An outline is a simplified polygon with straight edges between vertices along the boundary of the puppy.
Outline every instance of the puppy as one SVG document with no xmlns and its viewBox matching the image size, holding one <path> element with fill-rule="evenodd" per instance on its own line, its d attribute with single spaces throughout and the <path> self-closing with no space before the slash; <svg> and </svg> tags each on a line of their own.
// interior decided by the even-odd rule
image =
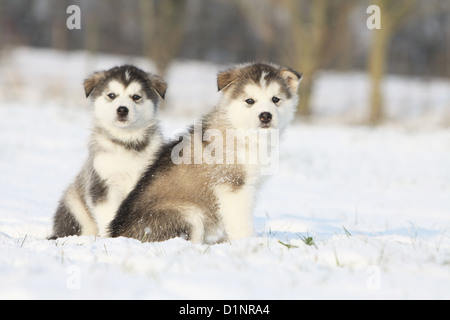
<svg viewBox="0 0 450 320">
<path fill-rule="evenodd" d="M 150 165 L 155 158 L 155 154 L 162 144 L 162 137 L 156 116 L 160 98 L 164 98 L 167 86 L 164 80 L 158 76 L 147 73 L 131 65 L 124 65 L 105 71 L 96 72 L 83 82 L 86 95 L 94 109 L 94 123 L 89 145 L 89 156 L 80 172 L 64 193 L 54 216 L 53 233 L 50 239 L 74 235 L 98 235 L 104 237 L 108 236 L 108 227 L 121 203 L 133 188 L 146 168 Z"/>
<path fill-rule="evenodd" d="M 145 173 L 134 189 L 123 202 L 110 226 L 110 233 L 112 237 L 122 236 L 135 238 L 144 241 L 160 241 L 175 237 L 182 237 L 197 243 L 202 242 L 211 243 L 226 240 L 233 240 L 248 237 L 253 234 L 253 219 L 252 212 L 257 190 L 261 181 L 261 152 L 251 153 L 265 144 L 269 146 L 293 118 L 298 101 L 297 89 L 302 75 L 291 69 L 271 64 L 253 63 L 244 65 L 219 73 L 217 81 L 218 88 L 223 94 L 218 106 L 178 140 L 163 145 L 154 163 Z"/>
</svg>

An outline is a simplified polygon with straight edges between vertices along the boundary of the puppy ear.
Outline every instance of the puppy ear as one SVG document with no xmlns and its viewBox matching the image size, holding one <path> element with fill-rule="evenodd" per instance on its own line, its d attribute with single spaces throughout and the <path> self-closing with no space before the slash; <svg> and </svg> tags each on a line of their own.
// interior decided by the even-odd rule
<svg viewBox="0 0 450 320">
<path fill-rule="evenodd" d="M 106 71 L 99 71 L 101 72 L 96 72 L 94 73 L 88 78 L 84 80 L 84 86 L 86 97 L 87 99 L 94 89 L 99 83 L 99 82 L 105 78 Z"/>
<path fill-rule="evenodd" d="M 152 74 L 148 74 L 149 81 L 149 85 L 153 88 L 154 88 L 158 95 L 163 99 L 165 98 L 165 94 L 167 89 L 167 84 L 163 79 L 162 77 Z"/>
<path fill-rule="evenodd" d="M 238 77 L 239 73 L 237 69 L 233 69 L 229 70 L 218 73 L 217 79 L 217 83 L 218 91 L 220 91 L 226 88 L 235 81 Z"/>
<path fill-rule="evenodd" d="M 302 78 L 302 74 L 292 69 L 285 67 L 283 67 L 280 72 L 281 76 L 285 79 L 292 90 L 297 90 Z"/>
</svg>

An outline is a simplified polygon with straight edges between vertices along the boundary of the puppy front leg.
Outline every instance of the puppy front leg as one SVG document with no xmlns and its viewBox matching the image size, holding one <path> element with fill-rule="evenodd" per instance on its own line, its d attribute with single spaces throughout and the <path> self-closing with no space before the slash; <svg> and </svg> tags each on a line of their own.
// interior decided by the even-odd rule
<svg viewBox="0 0 450 320">
<path fill-rule="evenodd" d="M 97 235 L 97 225 L 90 213 L 87 209 L 84 200 L 77 190 L 79 187 L 72 183 L 66 191 L 59 205 L 54 218 L 54 225 L 53 230 L 54 233 L 51 238 L 63 237 L 73 235 Z"/>
<path fill-rule="evenodd" d="M 234 240 L 251 237 L 253 234 L 253 213 L 252 215 L 254 200 L 254 188 L 245 185 L 237 190 L 231 190 L 227 185 L 221 185 L 216 188 L 215 192 L 219 203 L 219 213 L 222 218 L 224 228 L 229 240 Z"/>
<path fill-rule="evenodd" d="M 108 194 L 105 200 L 97 203 L 93 205 L 92 211 L 96 221 L 98 229 L 98 233 L 100 237 L 110 237 L 108 230 L 109 225 L 114 218 L 119 207 L 123 199 L 122 194 L 113 190 L 109 190 Z"/>
</svg>

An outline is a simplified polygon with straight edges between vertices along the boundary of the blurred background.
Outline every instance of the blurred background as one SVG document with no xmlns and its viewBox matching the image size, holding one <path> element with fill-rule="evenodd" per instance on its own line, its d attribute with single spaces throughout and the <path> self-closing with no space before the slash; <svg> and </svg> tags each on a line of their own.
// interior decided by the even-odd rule
<svg viewBox="0 0 450 320">
<path fill-rule="evenodd" d="M 0 102 L 31 100 L 44 101 L 51 99 L 67 104 L 69 100 L 79 103 L 83 99 L 81 81 L 89 73 L 99 68 L 108 68 L 115 64 L 129 62 L 158 73 L 169 81 L 170 95 L 162 108 L 184 111 L 188 113 L 204 113 L 201 103 L 212 104 L 216 98 L 215 77 L 217 71 L 236 63 L 261 60 L 289 66 L 304 74 L 300 91 L 301 99 L 297 114 L 299 118 L 319 120 L 332 119 L 346 122 L 376 125 L 384 122 L 405 121 L 445 126 L 450 125 L 450 2 L 446 0 L 370 0 L 366 1 L 346 0 L 153 0 L 0 0 Z M 370 30 L 366 25 L 371 14 L 366 9 L 374 3 L 381 8 L 381 30 Z M 69 29 L 65 23 L 72 15 L 66 11 L 71 4 L 80 7 L 80 29 Z"/>
</svg>

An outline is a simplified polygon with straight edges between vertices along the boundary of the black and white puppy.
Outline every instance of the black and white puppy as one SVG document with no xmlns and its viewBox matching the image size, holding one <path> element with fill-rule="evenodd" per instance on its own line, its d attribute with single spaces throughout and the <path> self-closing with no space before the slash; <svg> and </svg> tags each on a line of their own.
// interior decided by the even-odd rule
<svg viewBox="0 0 450 320">
<path fill-rule="evenodd" d="M 105 71 L 96 72 L 83 82 L 86 95 L 90 100 L 94 110 L 94 123 L 89 145 L 89 156 L 82 169 L 64 193 L 54 216 L 53 233 L 50 239 L 73 235 L 98 235 L 103 237 L 108 236 L 108 227 L 121 203 L 134 187 L 144 171 L 153 162 L 155 154 L 162 144 L 162 137 L 156 117 L 160 98 L 164 98 L 167 86 L 164 80 L 158 76 L 147 73 L 131 65 L 124 65 Z"/>
</svg>

